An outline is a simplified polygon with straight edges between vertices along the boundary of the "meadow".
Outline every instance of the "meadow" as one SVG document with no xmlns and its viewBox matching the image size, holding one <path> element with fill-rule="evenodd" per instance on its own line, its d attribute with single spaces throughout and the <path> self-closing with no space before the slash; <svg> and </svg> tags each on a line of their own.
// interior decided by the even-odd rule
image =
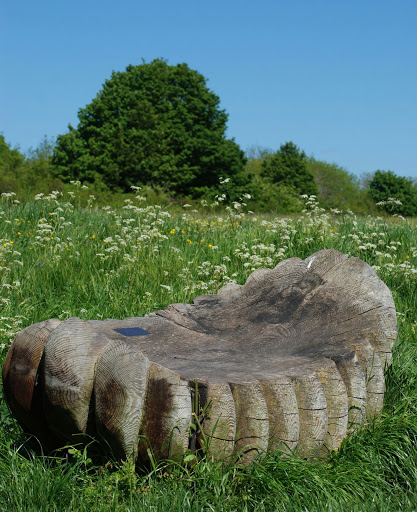
<svg viewBox="0 0 417 512">
<path fill-rule="evenodd" d="M 193 465 L 159 461 L 150 471 L 136 472 L 132 462 L 107 460 L 100 457 L 93 439 L 88 449 L 75 445 L 53 455 L 43 455 L 35 441 L 25 436 L 9 412 L 3 398 L 0 404 L 0 509 L 10 511 L 115 511 L 123 510 L 320 511 L 413 511 L 417 506 L 417 223 L 399 217 L 359 217 L 349 211 L 322 210 L 314 197 L 304 197 L 305 209 L 301 215 L 288 217 L 249 213 L 243 200 L 224 207 L 221 196 L 214 204 L 202 203 L 198 208 L 184 204 L 181 211 L 171 211 L 170 207 L 148 204 L 140 189 L 120 207 L 97 206 L 93 195 L 81 206 L 82 185 L 74 182 L 72 191 L 37 195 L 33 201 L 22 202 L 12 193 L 2 194 L 0 204 L 0 360 L 2 364 L 14 335 L 27 325 L 52 317 L 63 319 L 75 316 L 85 319 L 118 318 L 141 316 L 175 302 L 189 302 L 197 295 L 216 292 L 224 284 L 232 282 L 243 284 L 253 269 L 274 267 L 279 261 L 293 256 L 304 258 L 322 248 L 334 248 L 351 256 L 360 257 L 372 266 L 391 290 L 396 304 L 399 335 L 394 348 L 393 364 L 386 372 L 386 393 L 384 409 L 378 419 L 365 425 L 343 442 L 341 449 L 325 461 L 306 461 L 293 456 L 283 458 L 279 452 L 262 456 L 247 468 L 235 463 L 216 463 L 208 457 Z"/>
</svg>

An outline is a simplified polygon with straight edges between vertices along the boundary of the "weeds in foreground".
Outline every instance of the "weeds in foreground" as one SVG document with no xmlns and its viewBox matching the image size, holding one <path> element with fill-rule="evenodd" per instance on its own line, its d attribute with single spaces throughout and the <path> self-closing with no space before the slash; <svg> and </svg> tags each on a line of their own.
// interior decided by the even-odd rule
<svg viewBox="0 0 417 512">
<path fill-rule="evenodd" d="M 283 259 L 294 256 L 303 258 L 320 249 L 332 247 L 368 262 L 391 289 L 397 307 L 399 334 L 392 366 L 386 373 L 387 387 L 384 410 L 379 421 L 365 426 L 342 444 L 342 448 L 325 462 L 309 462 L 292 457 L 282 458 L 278 452 L 261 457 L 249 467 L 194 457 L 179 464 L 168 462 L 155 463 L 148 472 L 136 472 L 132 463 L 101 460 L 94 455 L 94 446 L 87 450 L 69 446 L 64 455 L 48 457 L 33 449 L 9 414 L 3 400 L 0 404 L 0 509 L 9 511 L 98 510 L 198 510 L 309 511 L 368 510 L 389 511 L 417 509 L 417 393 L 416 344 L 417 234 L 415 222 L 398 219 L 358 218 L 350 212 L 322 211 L 313 198 L 305 198 L 306 208 L 299 218 L 257 217 L 246 212 L 242 203 L 236 203 L 230 210 L 213 210 L 207 205 L 198 211 L 185 207 L 183 213 L 174 215 L 165 208 L 146 204 L 139 191 L 119 209 L 94 207 L 94 198 L 88 208 L 77 207 L 77 189 L 66 197 L 56 193 L 41 195 L 33 203 L 17 204 L 14 196 L 3 196 L 0 211 L 0 357 L 3 362 L 12 337 L 26 325 L 52 317 L 117 318 L 142 315 L 175 302 L 190 302 L 197 294 L 212 293 L 229 282 L 244 283 L 249 274 L 257 268 L 274 266 Z M 196 402 L 195 435 L 200 429 L 205 414 Z"/>
</svg>

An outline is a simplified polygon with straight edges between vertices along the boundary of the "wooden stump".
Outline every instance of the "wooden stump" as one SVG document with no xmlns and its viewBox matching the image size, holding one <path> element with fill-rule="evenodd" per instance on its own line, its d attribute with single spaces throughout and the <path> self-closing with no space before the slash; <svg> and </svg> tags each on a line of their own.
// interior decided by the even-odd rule
<svg viewBox="0 0 417 512">
<path fill-rule="evenodd" d="M 258 453 L 277 449 L 294 450 L 302 457 L 325 454 L 338 448 L 343 438 L 366 418 L 375 416 L 382 408 L 384 393 L 384 367 L 391 363 L 391 350 L 397 334 L 395 306 L 389 290 L 370 266 L 357 258 L 349 258 L 334 250 L 322 250 L 303 260 L 292 258 L 281 262 L 273 270 L 256 270 L 243 286 L 228 284 L 213 295 L 198 296 L 191 304 L 175 304 L 142 318 L 128 318 L 124 320 L 83 321 L 75 317 L 62 322 L 54 319 L 32 325 L 19 333 L 10 348 L 3 370 L 4 393 L 10 408 L 25 430 L 37 436 L 46 448 L 52 448 L 80 440 L 85 435 L 99 436 L 115 457 L 132 457 L 139 463 L 146 462 L 151 452 L 157 457 L 180 459 L 188 448 L 210 448 L 210 454 L 220 460 L 239 453 L 245 463 L 251 461 Z"/>
</svg>

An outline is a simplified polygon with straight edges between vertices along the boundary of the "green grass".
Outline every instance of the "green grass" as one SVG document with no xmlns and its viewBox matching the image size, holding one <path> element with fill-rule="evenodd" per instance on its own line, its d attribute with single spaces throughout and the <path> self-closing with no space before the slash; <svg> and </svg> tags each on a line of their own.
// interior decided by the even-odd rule
<svg viewBox="0 0 417 512">
<path fill-rule="evenodd" d="M 159 463 L 151 472 L 135 473 L 132 464 L 105 460 L 95 453 L 94 442 L 88 450 L 68 449 L 55 458 L 43 456 L 32 440 L 24 436 L 2 400 L 0 404 L 0 509 L 10 511 L 88 511 L 126 510 L 199 511 L 205 510 L 296 511 L 417 511 L 417 294 L 417 230 L 415 222 L 392 218 L 356 218 L 353 214 L 324 213 L 314 201 L 308 201 L 303 216 L 296 218 L 244 215 L 242 207 L 213 211 L 208 206 L 195 211 L 185 207 L 182 214 L 169 214 L 169 209 L 146 205 L 139 197 L 118 210 L 77 206 L 77 199 L 53 194 L 29 203 L 13 203 L 14 197 L 3 197 L 0 206 L 0 357 L 3 362 L 13 336 L 25 326 L 48 318 L 78 316 L 85 319 L 140 316 L 171 303 L 191 301 L 196 295 L 215 292 L 231 280 L 242 284 L 254 269 L 274 266 L 283 259 L 295 256 L 303 258 L 322 248 L 334 248 L 367 261 L 392 290 L 398 314 L 399 338 L 395 346 L 393 364 L 386 372 L 387 389 L 384 408 L 379 421 L 366 425 L 343 443 L 341 449 L 325 462 L 309 462 L 292 457 L 282 458 L 279 453 L 264 456 L 247 468 L 203 460 L 192 467 L 166 462 Z"/>
</svg>

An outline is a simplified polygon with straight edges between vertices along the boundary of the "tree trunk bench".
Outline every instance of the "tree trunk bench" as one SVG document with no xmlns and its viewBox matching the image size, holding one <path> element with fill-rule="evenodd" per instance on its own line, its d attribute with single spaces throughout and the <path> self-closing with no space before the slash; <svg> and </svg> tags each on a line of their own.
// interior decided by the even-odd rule
<svg viewBox="0 0 417 512">
<path fill-rule="evenodd" d="M 294 450 L 301 456 L 324 455 L 338 448 L 347 434 L 365 420 L 381 412 L 384 394 L 384 367 L 391 363 L 391 350 L 397 334 L 395 306 L 390 292 L 371 267 L 357 258 L 350 258 L 334 250 L 322 250 L 303 260 L 292 258 L 281 262 L 273 270 L 258 270 L 251 274 L 245 285 L 228 284 L 216 294 L 197 297 L 192 304 L 174 304 L 145 317 L 120 320 L 86 321 L 74 318 L 63 321 L 52 319 L 29 326 L 18 334 L 10 348 L 3 369 L 4 394 L 11 410 L 25 431 L 34 434 L 47 449 L 81 441 L 84 435 L 100 438 L 116 458 L 133 456 L 139 464 L 147 462 L 151 448 L 155 456 L 180 460 L 188 448 L 208 447 L 201 440 L 210 441 L 210 452 L 218 461 L 239 453 L 247 463 L 259 453 L 277 449 Z"/>
</svg>

